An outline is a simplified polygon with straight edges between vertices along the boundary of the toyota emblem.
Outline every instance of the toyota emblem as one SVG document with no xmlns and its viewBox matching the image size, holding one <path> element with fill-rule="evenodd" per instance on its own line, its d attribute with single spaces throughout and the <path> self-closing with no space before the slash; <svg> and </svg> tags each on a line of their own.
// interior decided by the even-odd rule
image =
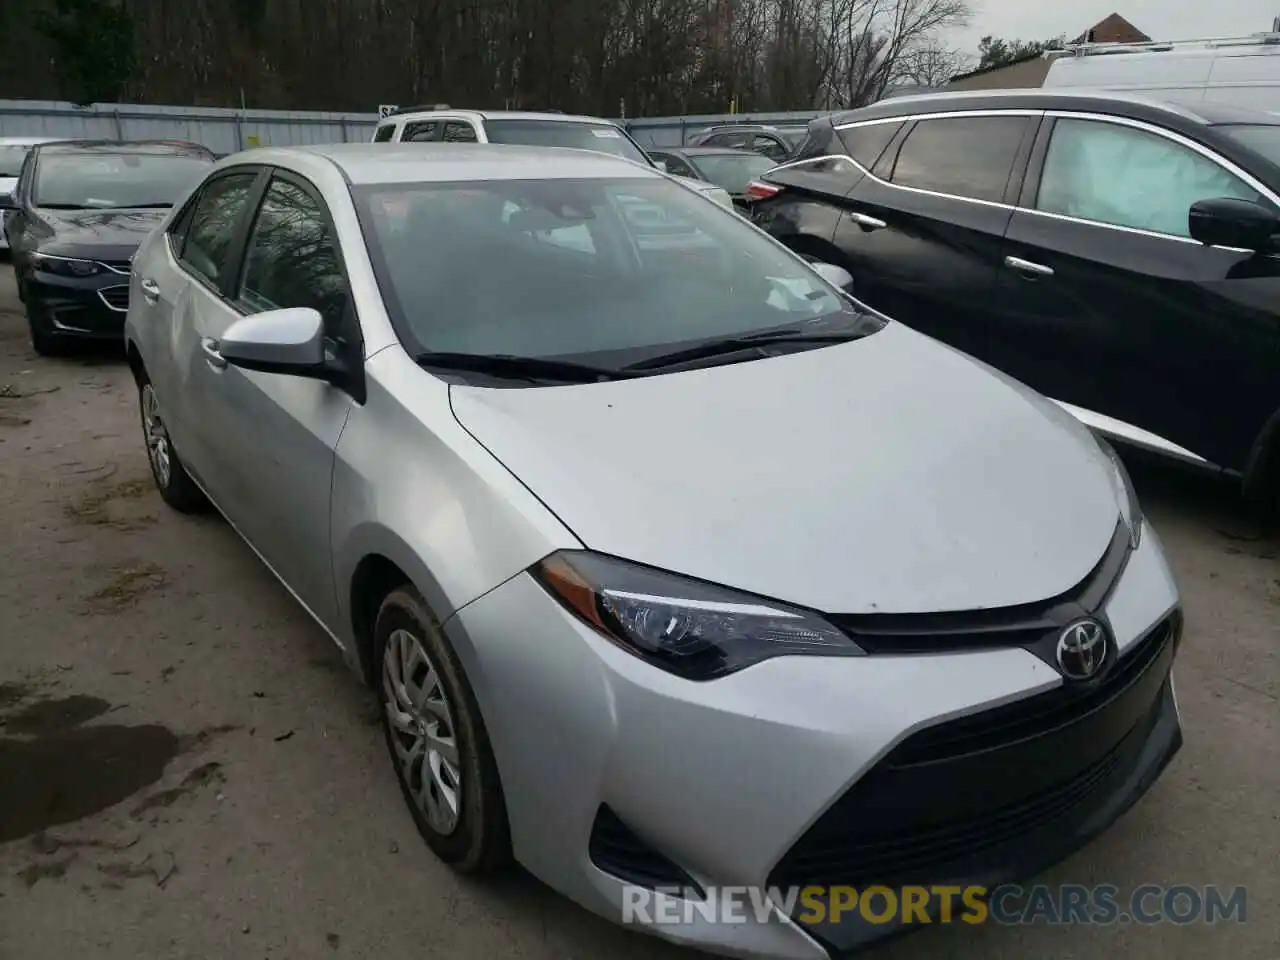
<svg viewBox="0 0 1280 960">
<path fill-rule="evenodd" d="M 1059 636 L 1056 649 L 1056 661 L 1063 675 L 1072 680 L 1089 680 L 1098 674 L 1104 663 L 1107 651 L 1106 631 L 1101 623 L 1092 619 L 1084 619 L 1068 625 Z"/>
</svg>

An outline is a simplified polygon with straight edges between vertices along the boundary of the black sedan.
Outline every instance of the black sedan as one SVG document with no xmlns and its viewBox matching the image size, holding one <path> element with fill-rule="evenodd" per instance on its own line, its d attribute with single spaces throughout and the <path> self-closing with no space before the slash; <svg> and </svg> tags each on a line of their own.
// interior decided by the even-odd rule
<svg viewBox="0 0 1280 960">
<path fill-rule="evenodd" d="M 20 297 L 25 306 L 33 347 L 39 354 L 52 355 L 72 339 L 119 339 L 128 305 L 130 261 L 140 242 L 215 162 L 214 155 L 203 146 L 169 141 L 125 142 L 79 141 L 39 145 L 27 158 L 11 199 L 2 202 L 9 213 L 5 225 Z"/>
<path fill-rule="evenodd" d="M 738 209 L 745 209 L 748 184 L 776 165 L 776 161 L 761 154 L 750 151 L 710 146 L 682 146 L 678 147 L 655 147 L 647 151 L 653 162 L 661 164 L 670 174 L 710 182 L 728 191 Z"/>
</svg>

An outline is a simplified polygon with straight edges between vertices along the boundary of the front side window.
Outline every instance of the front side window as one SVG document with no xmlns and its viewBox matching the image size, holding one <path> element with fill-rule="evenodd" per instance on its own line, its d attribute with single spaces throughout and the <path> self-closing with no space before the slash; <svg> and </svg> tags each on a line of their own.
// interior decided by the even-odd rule
<svg viewBox="0 0 1280 960">
<path fill-rule="evenodd" d="M 1054 127 L 1037 196 L 1036 208 L 1043 211 L 1116 226 L 1145 230 L 1180 237 L 1189 237 L 1189 209 L 1197 200 L 1227 197 L 1258 201 L 1259 193 L 1204 155 L 1162 136 L 1119 124 L 1091 120 L 1059 119 Z"/>
<path fill-rule="evenodd" d="M 442 139 L 447 142 L 477 142 L 477 137 L 474 127 L 470 123 L 463 121 L 449 121 L 444 125 Z"/>
<path fill-rule="evenodd" d="M 186 229 L 186 238 L 181 249 L 181 259 L 193 270 L 215 285 L 220 284 L 227 266 L 228 255 L 237 227 L 244 212 L 257 175 L 251 172 L 218 177 L 206 185 L 197 201 Z"/>
<path fill-rule="evenodd" d="M 180 153 L 115 151 L 104 149 L 40 151 L 32 200 L 36 206 L 55 209 L 130 209 L 170 207 L 184 196 L 215 162 L 211 155 Z"/>
<path fill-rule="evenodd" d="M 576 121 L 521 119 L 491 119 L 486 122 L 485 127 L 489 142 L 494 143 L 574 148 L 608 153 L 649 165 L 648 156 L 614 124 Z"/>
<path fill-rule="evenodd" d="M 348 296 L 336 241 L 324 212 L 312 195 L 293 181 L 277 178 L 268 186 L 250 234 L 237 301 L 249 313 L 296 307 L 312 308 L 321 313 L 329 336 L 337 336 L 341 330 Z"/>
<path fill-rule="evenodd" d="M 1031 119 L 1019 116 L 985 116 L 981 117 L 950 117 L 919 121 L 907 136 L 898 154 L 891 178 L 898 185 L 966 198 L 997 202 L 1002 201 L 1017 152 Z"/>
<path fill-rule="evenodd" d="M 354 193 L 383 296 L 409 350 L 542 357 L 590 357 L 593 362 L 624 362 L 705 338 L 733 336 L 824 318 L 860 315 L 853 304 L 740 217 L 665 179 L 518 180 L 445 184 L 394 184 L 355 188 Z"/>
<path fill-rule="evenodd" d="M 15 178 L 19 176 L 24 161 L 31 148 L 27 145 L 9 146 L 0 145 L 0 177 Z"/>
</svg>

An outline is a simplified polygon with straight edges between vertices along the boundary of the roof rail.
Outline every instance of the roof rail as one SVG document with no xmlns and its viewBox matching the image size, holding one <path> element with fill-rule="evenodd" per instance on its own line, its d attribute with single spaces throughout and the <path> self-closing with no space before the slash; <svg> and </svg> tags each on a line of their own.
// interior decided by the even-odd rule
<svg viewBox="0 0 1280 960">
<path fill-rule="evenodd" d="M 435 104 L 430 104 L 400 107 L 390 112 L 384 119 L 408 113 L 423 112 L 454 109 L 449 104 L 443 103 L 437 103 Z"/>
<path fill-rule="evenodd" d="M 1199 38 L 1183 40 L 1128 42 L 1083 42 L 1066 44 L 1061 49 L 1047 50 L 1042 54 L 1045 59 L 1133 53 L 1164 52 L 1192 48 L 1213 49 L 1222 47 L 1239 46 L 1271 45 L 1280 44 L 1280 28 L 1269 31 L 1233 37 Z M 1273 27 L 1280 27 L 1279 17 Z"/>
</svg>

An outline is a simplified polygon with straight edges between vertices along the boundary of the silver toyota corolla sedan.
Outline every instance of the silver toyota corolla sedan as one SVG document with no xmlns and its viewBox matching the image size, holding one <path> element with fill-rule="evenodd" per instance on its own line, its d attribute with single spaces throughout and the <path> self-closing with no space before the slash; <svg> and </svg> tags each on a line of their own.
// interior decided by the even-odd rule
<svg viewBox="0 0 1280 960">
<path fill-rule="evenodd" d="M 142 246 L 133 264 L 126 338 L 152 470 L 163 498 L 183 512 L 212 502 L 326 631 L 379 698 L 392 763 L 419 830 L 440 859 L 469 872 L 516 860 L 566 896 L 615 921 L 656 888 L 660 903 L 694 904 L 747 884 L 774 893 L 736 924 L 701 910 L 655 910 L 630 918 L 671 940 L 738 957 L 826 958 L 904 927 L 812 908 L 835 887 L 995 884 L 1036 874 L 1107 828 L 1149 788 L 1182 743 L 1170 669 L 1182 628 L 1178 590 L 1118 460 L 1074 420 L 1020 384 L 873 311 L 738 216 L 649 169 L 606 155 L 566 150 L 443 143 L 262 149 L 225 158 Z"/>
</svg>

